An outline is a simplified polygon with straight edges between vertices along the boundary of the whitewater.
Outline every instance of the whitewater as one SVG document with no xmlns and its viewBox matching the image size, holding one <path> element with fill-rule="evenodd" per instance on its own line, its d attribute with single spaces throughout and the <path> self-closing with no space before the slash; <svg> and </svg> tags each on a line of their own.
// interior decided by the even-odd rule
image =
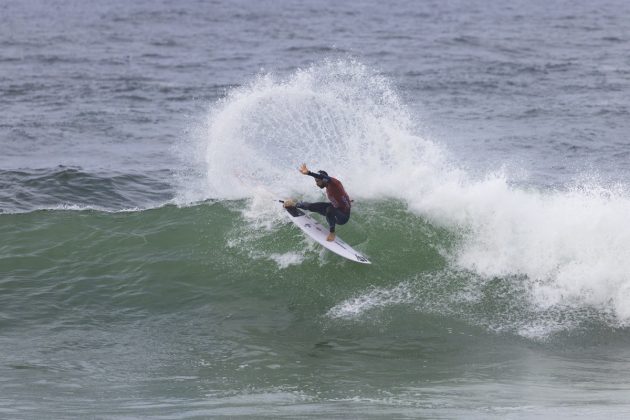
<svg viewBox="0 0 630 420">
<path fill-rule="evenodd" d="M 450 269 L 469 272 L 482 281 L 502 278 L 527 291 L 527 299 L 532 311 L 546 314 L 553 308 L 561 315 L 593 308 L 613 326 L 626 326 L 629 321 L 630 261 L 627 257 L 630 233 L 624 222 L 630 209 L 630 201 L 625 184 L 602 185 L 589 173 L 558 188 L 537 188 L 525 184 L 519 168 L 514 169 L 516 181 L 511 181 L 510 168 L 500 165 L 495 171 L 472 175 L 459 167 L 446 146 L 428 138 L 389 80 L 356 60 L 339 60 L 312 66 L 285 77 L 262 74 L 246 85 L 232 91 L 210 109 L 207 121 L 196 128 L 189 159 L 197 159 L 195 188 L 183 188 L 177 200 L 247 200 L 248 204 L 242 213 L 252 228 L 276 229 L 282 220 L 274 199 L 295 196 L 317 199 L 319 194 L 296 171 L 302 160 L 341 179 L 358 202 L 397 203 L 407 211 L 438 228 L 446 229 L 458 236 L 457 243 L 444 253 Z M 537 331 L 543 336 L 559 328 L 554 321 L 549 329 Z M 388 215 L 371 214 L 379 221 Z M 399 284 L 385 294 L 401 289 Z"/>
</svg>

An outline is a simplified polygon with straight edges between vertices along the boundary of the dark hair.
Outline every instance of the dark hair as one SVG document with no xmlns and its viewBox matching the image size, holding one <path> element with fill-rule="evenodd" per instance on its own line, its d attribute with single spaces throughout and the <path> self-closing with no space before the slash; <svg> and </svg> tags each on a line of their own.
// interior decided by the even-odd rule
<svg viewBox="0 0 630 420">
<path fill-rule="evenodd" d="M 320 170 L 317 172 L 321 175 L 328 177 L 328 176 L 327 172 L 323 170 Z"/>
</svg>

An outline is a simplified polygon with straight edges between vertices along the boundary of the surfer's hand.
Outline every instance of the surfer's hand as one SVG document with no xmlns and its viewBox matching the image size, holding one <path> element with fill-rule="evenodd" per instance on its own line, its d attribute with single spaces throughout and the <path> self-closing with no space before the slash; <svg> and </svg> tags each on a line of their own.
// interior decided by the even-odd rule
<svg viewBox="0 0 630 420">
<path fill-rule="evenodd" d="M 306 175 L 310 172 L 309 171 L 305 163 L 304 163 L 300 166 L 299 170 L 302 174 Z"/>
</svg>

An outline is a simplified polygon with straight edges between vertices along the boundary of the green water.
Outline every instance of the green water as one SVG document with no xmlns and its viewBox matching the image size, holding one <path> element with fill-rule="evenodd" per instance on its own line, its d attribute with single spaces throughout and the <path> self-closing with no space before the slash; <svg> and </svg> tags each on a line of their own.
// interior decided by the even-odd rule
<svg viewBox="0 0 630 420">
<path fill-rule="evenodd" d="M 0 313 L 2 388 L 0 410 L 5 416 L 62 417 L 70 410 L 78 416 L 99 412 L 105 417 L 145 416 L 171 418 L 198 416 L 324 417 L 341 415 L 382 418 L 408 416 L 457 417 L 474 412 L 476 416 L 501 416 L 513 409 L 536 414 L 543 410 L 568 415 L 606 390 L 607 404 L 626 404 L 627 336 L 606 325 L 606 318 L 594 311 L 538 311 L 527 301 L 527 289 L 515 278 L 483 280 L 470 273 L 453 270 L 449 261 L 464 233 L 441 228 L 408 213 L 401 203 L 364 202 L 339 234 L 373 259 L 373 266 L 351 263 L 309 242 L 280 213 L 266 225 L 251 220 L 242 213 L 248 202 L 208 202 L 185 208 L 167 206 L 151 210 L 110 213 L 95 211 L 40 211 L 0 216 L 2 309 Z M 533 339 L 518 334 L 523 325 L 554 325 L 571 319 L 572 329 Z M 576 404 L 576 393 L 587 399 Z M 571 342 L 580 338 L 579 351 Z"/>
</svg>

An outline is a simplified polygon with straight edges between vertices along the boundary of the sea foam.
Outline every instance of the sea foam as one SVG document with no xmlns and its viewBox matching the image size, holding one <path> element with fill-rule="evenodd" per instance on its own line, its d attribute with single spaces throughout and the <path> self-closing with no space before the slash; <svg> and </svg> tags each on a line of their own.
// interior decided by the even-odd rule
<svg viewBox="0 0 630 420">
<path fill-rule="evenodd" d="M 304 161 L 314 170 L 323 169 L 341 179 L 354 200 L 381 200 L 396 199 L 407 203 L 409 210 L 435 224 L 458 233 L 461 241 L 448 257 L 455 269 L 469 270 L 487 278 L 515 275 L 524 280 L 531 306 L 545 310 L 555 305 L 592 308 L 613 313 L 618 324 L 627 325 L 630 321 L 630 227 L 627 219 L 630 209 L 630 196 L 623 186 L 612 187 L 589 183 L 569 184 L 559 191 L 520 187 L 510 182 L 509 174 L 500 169 L 482 176 L 472 176 L 452 163 L 447 148 L 421 134 L 423 130 L 404 104 L 388 79 L 358 62 L 341 60 L 314 65 L 283 78 L 264 73 L 247 84 L 234 89 L 212 107 L 206 122 L 198 127 L 196 156 L 203 198 L 246 199 L 260 207 L 260 196 L 264 196 L 269 209 L 276 205 L 267 197 L 280 196 L 320 197 L 308 178 L 297 173 L 297 166 Z"/>
</svg>

